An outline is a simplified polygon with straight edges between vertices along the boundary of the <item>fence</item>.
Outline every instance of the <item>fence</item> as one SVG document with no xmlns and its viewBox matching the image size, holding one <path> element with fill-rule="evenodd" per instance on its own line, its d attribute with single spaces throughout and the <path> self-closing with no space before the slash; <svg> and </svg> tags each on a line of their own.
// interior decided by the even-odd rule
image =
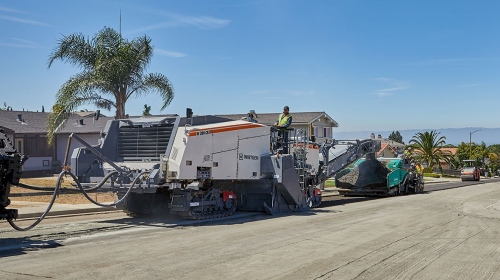
<svg viewBox="0 0 500 280">
<path fill-rule="evenodd" d="M 443 169 L 442 172 L 443 175 L 460 176 L 461 172 L 460 169 Z M 436 173 L 441 174 L 439 168 L 433 168 L 433 173 Z"/>
</svg>

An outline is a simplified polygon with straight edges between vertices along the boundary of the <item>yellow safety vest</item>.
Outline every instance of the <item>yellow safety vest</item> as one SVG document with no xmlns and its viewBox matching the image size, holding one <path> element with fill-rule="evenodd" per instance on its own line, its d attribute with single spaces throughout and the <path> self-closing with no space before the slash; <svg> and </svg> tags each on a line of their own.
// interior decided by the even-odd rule
<svg viewBox="0 0 500 280">
<path fill-rule="evenodd" d="M 417 173 L 421 174 L 423 173 L 423 169 L 424 169 L 422 165 L 420 164 L 418 164 L 415 166 L 416 170 Z"/>
<path fill-rule="evenodd" d="M 286 124 L 288 120 L 291 116 L 291 114 L 287 114 L 286 117 L 283 113 L 281 114 L 280 115 L 278 121 L 278 125 L 281 126 L 286 125 Z"/>
</svg>

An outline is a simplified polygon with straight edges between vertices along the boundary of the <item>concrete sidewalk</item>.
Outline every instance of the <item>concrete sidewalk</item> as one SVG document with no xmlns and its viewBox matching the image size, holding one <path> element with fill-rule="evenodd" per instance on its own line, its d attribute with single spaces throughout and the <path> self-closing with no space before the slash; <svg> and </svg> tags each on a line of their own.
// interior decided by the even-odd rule
<svg viewBox="0 0 500 280">
<path fill-rule="evenodd" d="M 66 204 L 54 203 L 50 211 L 47 216 L 72 215 L 76 214 L 114 211 L 118 209 L 111 207 L 103 207 L 90 203 L 83 204 Z M 14 209 L 18 209 L 18 219 L 36 218 L 40 217 L 44 213 L 48 206 L 48 203 L 36 202 L 17 201 L 13 200 L 8 208 Z M 446 183 L 444 182 L 460 181 L 460 178 L 435 178 L 425 177 L 425 184 Z M 336 187 L 326 187 L 322 192 L 322 196 L 326 197 L 339 195 Z"/>
</svg>

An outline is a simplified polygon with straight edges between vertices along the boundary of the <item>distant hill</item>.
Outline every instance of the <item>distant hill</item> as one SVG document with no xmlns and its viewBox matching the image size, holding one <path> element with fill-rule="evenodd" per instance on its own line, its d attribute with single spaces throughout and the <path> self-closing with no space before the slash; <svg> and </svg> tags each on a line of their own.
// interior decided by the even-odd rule
<svg viewBox="0 0 500 280">
<path fill-rule="evenodd" d="M 399 130 L 399 133 L 402 135 L 404 143 L 407 144 L 413 137 L 413 136 L 419 132 L 424 132 L 434 130 L 441 133 L 439 136 L 445 136 L 447 144 L 459 145 L 462 142 L 469 143 L 470 133 L 476 130 L 481 130 L 472 134 L 472 142 L 479 144 L 484 141 L 487 146 L 495 144 L 500 144 L 500 128 L 465 127 L 467 128 L 455 128 L 433 129 L 419 129 Z M 335 129 L 333 133 L 333 138 L 339 140 L 362 139 L 370 138 L 371 133 L 374 133 L 376 138 L 380 135 L 384 138 L 388 138 L 393 131 L 369 131 L 347 132 L 335 132 Z"/>
</svg>

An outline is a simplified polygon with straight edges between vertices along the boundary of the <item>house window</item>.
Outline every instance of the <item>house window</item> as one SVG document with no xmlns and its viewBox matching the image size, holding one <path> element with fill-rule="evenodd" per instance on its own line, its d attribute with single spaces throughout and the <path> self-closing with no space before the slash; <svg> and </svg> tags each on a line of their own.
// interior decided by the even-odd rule
<svg viewBox="0 0 500 280">
<path fill-rule="evenodd" d="M 328 138 L 332 138 L 332 128 L 330 127 L 326 127 L 324 128 L 323 129 L 323 137 Z"/>
<path fill-rule="evenodd" d="M 318 127 L 313 127 L 314 135 L 315 137 L 319 138 L 323 137 L 322 134 L 323 131 Z"/>
<path fill-rule="evenodd" d="M 314 135 L 315 137 L 320 138 L 332 138 L 332 128 L 330 127 L 313 127 Z"/>
<path fill-rule="evenodd" d="M 29 136 L 24 138 L 24 149 L 24 154 L 28 155 L 32 157 L 36 157 L 51 156 L 52 154 L 52 148 L 48 146 L 47 142 L 45 138 L 46 137 L 33 136 Z"/>
</svg>

